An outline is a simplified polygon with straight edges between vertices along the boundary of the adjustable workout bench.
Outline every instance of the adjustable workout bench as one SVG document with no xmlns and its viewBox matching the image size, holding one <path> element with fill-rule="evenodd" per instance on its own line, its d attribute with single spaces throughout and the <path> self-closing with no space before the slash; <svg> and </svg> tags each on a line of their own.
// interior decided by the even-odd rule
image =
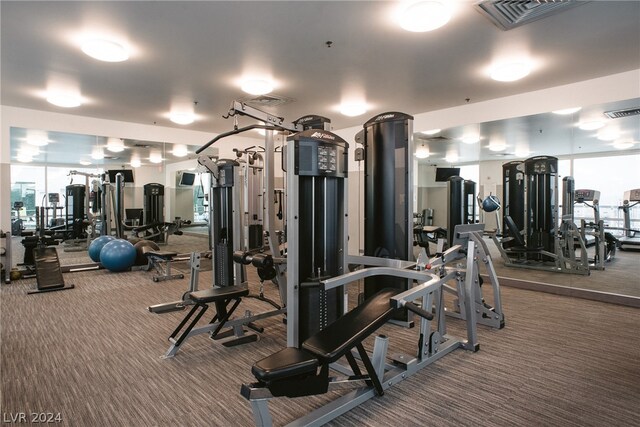
<svg viewBox="0 0 640 427">
<path fill-rule="evenodd" d="M 143 248 L 144 254 L 148 260 L 148 265 L 147 270 L 154 268 L 158 274 L 154 275 L 151 279 L 155 282 L 174 279 L 183 279 L 185 275 L 181 273 L 177 274 L 172 274 L 171 269 L 171 264 L 175 257 L 178 255 L 177 252 L 167 251 L 152 251 L 154 250 L 144 251 L 147 247 Z"/>
<path fill-rule="evenodd" d="M 361 387 L 351 390 L 301 418 L 294 421 L 290 425 L 322 425 L 375 396 L 382 396 L 385 390 L 458 348 L 475 351 L 479 349 L 476 333 L 476 316 L 469 299 L 474 296 L 470 286 L 464 286 L 460 298 L 465 299 L 467 339 L 453 337 L 446 332 L 443 298 L 443 284 L 457 277 L 457 272 L 451 271 L 441 278 L 433 274 L 422 271 L 385 267 L 372 267 L 319 282 L 324 291 L 367 277 L 389 275 L 418 280 L 421 284 L 404 292 L 394 289 L 383 289 L 321 331 L 304 341 L 300 349 L 291 347 L 279 351 L 259 361 L 251 369 L 258 382 L 242 385 L 241 393 L 251 404 L 256 426 L 272 426 L 272 421 L 268 406 L 268 399 L 279 396 L 299 397 L 326 393 L 332 385 L 355 382 L 364 383 Z M 403 307 L 421 316 L 416 355 L 397 354 L 393 356 L 392 364 L 387 364 L 388 337 L 381 335 L 376 335 L 371 358 L 361 343 L 393 317 L 396 311 Z M 335 378 L 329 376 L 329 368 L 348 376 Z M 421 298 L 421 307 L 433 307 L 433 312 L 421 309 L 412 302 Z M 364 376 L 355 358 L 360 357 L 366 371 Z M 342 357 L 346 357 L 349 367 L 336 362 Z"/>
<path fill-rule="evenodd" d="M 210 323 L 216 325 L 211 334 L 211 339 L 218 339 L 226 337 L 230 334 L 219 334 L 222 329 L 241 301 L 241 298 L 248 295 L 249 291 L 246 286 L 226 286 L 228 287 L 213 288 L 192 292 L 188 295 L 194 305 L 170 336 L 169 340 L 177 349 L 190 334 L 197 323 L 208 309 L 210 303 L 215 303 L 216 313 Z M 258 338 L 254 335 L 245 337 L 243 342 L 254 341 Z M 234 303 L 229 310 L 228 307 L 232 301 Z M 183 331 L 184 326 L 191 320 L 191 321 Z M 235 344 L 240 344 L 240 342 L 235 342 Z M 191 319 L 195 314 L 195 318 Z M 176 340 L 179 333 L 180 335 Z"/>
<path fill-rule="evenodd" d="M 169 337 L 171 345 L 163 358 L 169 358 L 174 356 L 186 339 L 198 334 L 209 333 L 212 339 L 219 340 L 224 338 L 235 337 L 222 342 L 224 346 L 229 347 L 255 341 L 259 337 L 254 334 L 246 335 L 244 325 L 258 333 L 263 332 L 263 328 L 257 326 L 253 322 L 267 317 L 286 312 L 285 308 L 274 310 L 252 316 L 248 311 L 243 318 L 230 319 L 232 315 L 240 303 L 242 298 L 249 295 L 249 290 L 247 284 L 222 287 L 215 287 L 199 291 L 189 292 L 186 298 L 193 306 Z M 215 305 L 216 314 L 208 324 L 195 328 L 196 324 L 208 309 L 210 303 Z M 226 332 L 221 330 L 227 328 Z"/>
</svg>

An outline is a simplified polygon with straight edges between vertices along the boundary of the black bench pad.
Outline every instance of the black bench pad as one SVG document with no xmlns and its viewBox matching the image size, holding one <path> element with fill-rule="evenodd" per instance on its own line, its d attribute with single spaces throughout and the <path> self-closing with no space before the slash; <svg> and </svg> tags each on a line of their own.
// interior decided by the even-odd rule
<svg viewBox="0 0 640 427">
<path fill-rule="evenodd" d="M 222 301 L 249 295 L 249 288 L 245 285 L 235 285 L 231 286 L 205 289 L 189 293 L 189 296 L 195 303 L 206 304 L 211 302 Z"/>
<path fill-rule="evenodd" d="M 361 304 L 319 332 L 305 340 L 302 345 L 303 349 L 320 359 L 321 363 L 331 363 L 337 360 L 389 320 L 393 315 L 396 309 L 391 307 L 390 298 L 401 292 L 397 289 L 385 288 L 369 298 Z"/>
<path fill-rule="evenodd" d="M 168 251 L 164 251 L 144 250 L 148 247 L 143 247 L 142 250 L 145 256 L 149 257 L 153 257 L 165 260 L 170 260 L 174 257 L 177 256 L 177 252 Z"/>
<path fill-rule="evenodd" d="M 257 379 L 264 382 L 274 381 L 279 379 L 306 374 L 315 374 L 319 363 L 317 358 L 303 350 L 292 347 L 287 347 L 255 363 L 252 368 L 252 372 Z"/>
</svg>

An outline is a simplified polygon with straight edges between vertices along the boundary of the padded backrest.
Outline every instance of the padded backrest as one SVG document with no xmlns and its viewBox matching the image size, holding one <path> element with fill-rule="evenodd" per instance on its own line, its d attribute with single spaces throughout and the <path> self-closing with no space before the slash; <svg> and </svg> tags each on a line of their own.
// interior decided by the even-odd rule
<svg viewBox="0 0 640 427">
<path fill-rule="evenodd" d="M 509 234 L 514 238 L 518 245 L 523 247 L 525 246 L 525 242 L 523 237 L 514 221 L 511 217 L 507 215 L 507 216 L 504 217 L 506 226 L 509 230 Z"/>
<path fill-rule="evenodd" d="M 401 290 L 390 288 L 385 288 L 378 292 L 322 330 L 303 342 L 302 348 L 316 356 L 324 363 L 331 363 L 343 356 L 346 352 L 351 350 L 356 345 L 361 342 L 378 329 L 392 317 L 396 309 L 392 308 L 390 304 L 390 298 L 398 294 Z"/>
</svg>

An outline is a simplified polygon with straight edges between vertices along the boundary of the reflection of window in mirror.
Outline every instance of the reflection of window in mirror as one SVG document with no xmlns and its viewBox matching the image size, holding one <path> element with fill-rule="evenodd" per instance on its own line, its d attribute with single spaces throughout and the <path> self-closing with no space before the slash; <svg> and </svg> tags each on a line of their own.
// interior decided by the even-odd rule
<svg viewBox="0 0 640 427">
<path fill-rule="evenodd" d="M 23 229 L 32 230 L 36 228 L 35 214 L 36 206 L 40 206 L 40 201 L 46 194 L 45 168 L 41 166 L 33 166 L 11 165 L 11 207 L 16 206 L 11 212 L 12 218 L 21 218 Z M 14 202 L 22 202 L 22 206 L 18 208 Z"/>
<path fill-rule="evenodd" d="M 194 181 L 193 188 L 194 212 L 194 222 L 206 222 L 208 219 L 208 191 L 210 179 L 210 175 L 207 173 L 197 173 Z"/>
<path fill-rule="evenodd" d="M 628 155 L 624 156 L 607 156 L 573 159 L 573 174 L 576 189 L 591 189 L 600 191 L 600 216 L 610 227 L 623 227 L 623 217 L 622 212 L 619 208 L 622 204 L 624 192 L 640 186 L 637 173 L 633 173 L 640 163 L 640 155 Z M 580 219 L 593 220 L 594 213 L 592 208 L 582 204 L 575 204 L 575 217 L 578 222 Z M 640 228 L 640 210 L 637 209 L 631 213 L 632 228 Z"/>
</svg>

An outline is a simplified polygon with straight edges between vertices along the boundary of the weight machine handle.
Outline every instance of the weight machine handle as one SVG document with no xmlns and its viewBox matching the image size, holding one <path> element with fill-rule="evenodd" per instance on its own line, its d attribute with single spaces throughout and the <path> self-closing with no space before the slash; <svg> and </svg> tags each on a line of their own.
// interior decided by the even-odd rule
<svg viewBox="0 0 640 427">
<path fill-rule="evenodd" d="M 433 314 L 419 307 L 413 303 L 411 302 L 406 302 L 404 305 L 405 309 L 406 308 L 410 311 L 426 319 L 427 320 L 431 320 L 434 318 Z"/>
</svg>

